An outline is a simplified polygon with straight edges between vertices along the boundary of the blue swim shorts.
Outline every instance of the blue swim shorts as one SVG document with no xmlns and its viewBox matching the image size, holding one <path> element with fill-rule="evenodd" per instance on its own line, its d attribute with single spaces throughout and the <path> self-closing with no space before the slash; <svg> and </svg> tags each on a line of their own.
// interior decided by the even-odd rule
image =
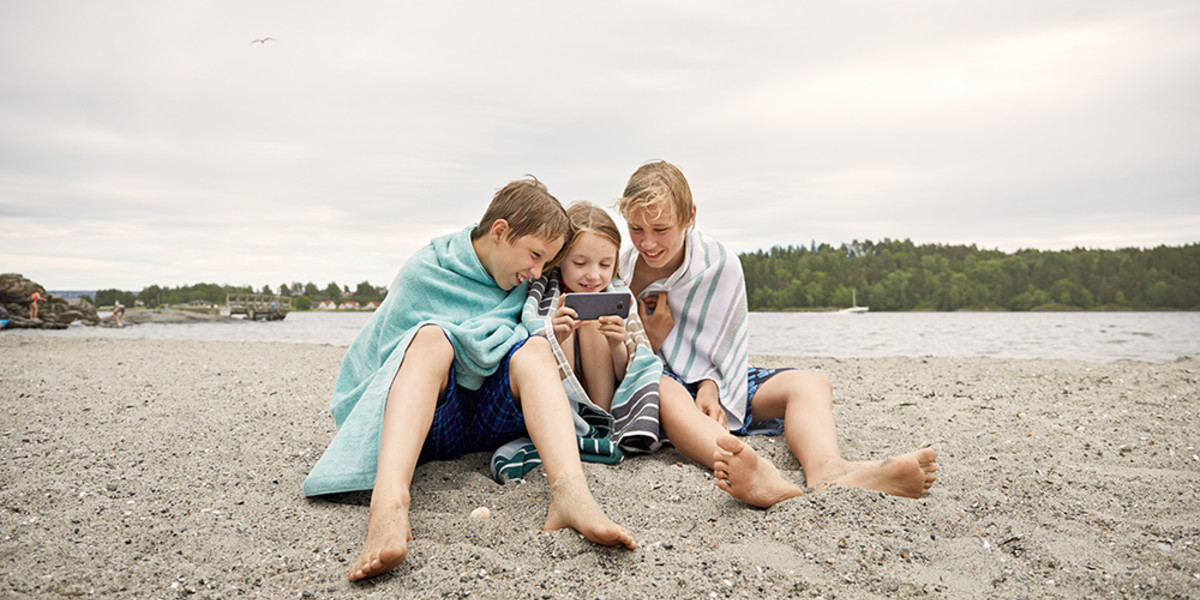
<svg viewBox="0 0 1200 600">
<path fill-rule="evenodd" d="M 454 459 L 468 453 L 491 451 L 516 438 L 526 435 L 524 417 L 513 397 L 509 377 L 509 363 L 513 355 L 528 340 L 523 340 L 512 348 L 501 362 L 496 372 L 485 378 L 479 390 L 471 390 L 457 385 L 453 364 L 450 370 L 449 382 L 435 410 L 434 418 L 420 455 L 419 462 Z"/>
<path fill-rule="evenodd" d="M 748 370 L 747 377 L 747 403 L 742 427 L 731 432 L 737 435 L 755 435 L 759 434 L 772 435 L 784 432 L 784 418 L 774 418 L 756 422 L 753 419 L 752 400 L 759 388 L 770 378 L 783 371 L 794 370 L 790 368 L 762 368 L 750 366 Z M 699 383 L 689 384 L 685 382 L 668 367 L 664 365 L 663 373 L 683 385 L 695 400 L 699 387 Z"/>
</svg>

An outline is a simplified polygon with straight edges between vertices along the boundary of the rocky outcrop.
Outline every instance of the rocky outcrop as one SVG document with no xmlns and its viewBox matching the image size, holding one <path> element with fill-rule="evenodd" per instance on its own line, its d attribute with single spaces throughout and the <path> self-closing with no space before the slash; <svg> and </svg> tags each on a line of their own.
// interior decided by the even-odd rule
<svg viewBox="0 0 1200 600">
<path fill-rule="evenodd" d="M 171 324 L 222 321 L 230 321 L 228 316 L 181 310 L 164 310 L 128 309 L 125 315 L 125 325 L 133 325 L 150 323 L 159 324 Z M 111 316 L 103 319 L 101 326 L 108 327 L 115 326 Z"/>
<path fill-rule="evenodd" d="M 83 298 L 66 299 L 48 294 L 44 287 L 16 273 L 0 274 L 0 303 L 9 314 L 10 321 L 8 328 L 66 328 L 71 322 L 80 321 L 89 325 L 95 325 L 101 322 L 95 307 Z M 29 319 L 30 312 L 31 296 L 36 291 L 41 298 L 38 310 L 38 320 Z"/>
</svg>

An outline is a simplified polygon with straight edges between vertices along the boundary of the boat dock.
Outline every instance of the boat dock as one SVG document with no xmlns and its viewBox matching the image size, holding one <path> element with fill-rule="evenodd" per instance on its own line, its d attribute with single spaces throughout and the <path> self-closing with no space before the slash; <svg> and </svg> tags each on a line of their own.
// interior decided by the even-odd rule
<svg viewBox="0 0 1200 600">
<path fill-rule="evenodd" d="M 229 316 L 240 314 L 245 315 L 247 320 L 261 319 L 266 320 L 283 320 L 291 309 L 291 297 L 260 294 L 226 294 L 226 301 L 225 311 Z"/>
</svg>

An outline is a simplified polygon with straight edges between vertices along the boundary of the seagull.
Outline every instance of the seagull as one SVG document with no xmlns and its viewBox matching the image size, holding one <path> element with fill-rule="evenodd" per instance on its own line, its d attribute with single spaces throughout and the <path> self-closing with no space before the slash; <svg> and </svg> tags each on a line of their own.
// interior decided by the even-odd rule
<svg viewBox="0 0 1200 600">
<path fill-rule="evenodd" d="M 266 37 L 259 39 L 255 39 L 250 42 L 250 46 L 251 45 L 255 43 L 260 43 L 264 44 L 268 41 L 275 41 L 275 39 L 270 37 Z"/>
</svg>

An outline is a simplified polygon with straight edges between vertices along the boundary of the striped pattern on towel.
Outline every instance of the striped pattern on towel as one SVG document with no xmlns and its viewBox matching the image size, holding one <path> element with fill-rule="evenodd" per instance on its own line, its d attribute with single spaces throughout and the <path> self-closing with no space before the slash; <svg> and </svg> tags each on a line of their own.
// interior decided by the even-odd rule
<svg viewBox="0 0 1200 600">
<path fill-rule="evenodd" d="M 725 411 L 731 431 L 741 429 L 746 412 L 749 357 L 746 289 L 740 260 L 716 240 L 693 229 L 687 236 L 684 263 L 669 277 L 653 282 L 639 294 L 642 299 L 664 291 L 676 324 L 658 352 L 667 366 L 688 384 L 707 379 L 715 381 L 719 387 L 721 403 Z M 628 246 L 622 253 L 618 272 L 632 275 L 638 256 L 636 249 Z"/>
<path fill-rule="evenodd" d="M 654 354 L 635 311 L 626 320 L 627 337 L 626 347 L 630 354 L 625 377 L 615 390 L 611 413 L 595 405 L 588 396 L 553 334 L 551 320 L 561 294 L 559 284 L 561 273 L 556 269 L 529 284 L 528 293 L 522 315 L 522 322 L 532 334 L 544 334 L 550 342 L 558 365 L 559 374 L 571 405 L 581 459 L 586 461 L 614 464 L 621 460 L 622 452 L 645 453 L 657 450 L 661 445 L 658 406 L 658 386 L 662 371 L 661 361 Z M 498 482 L 519 479 L 542 462 L 529 438 L 520 438 L 503 446 L 494 453 L 491 460 L 492 477 Z M 620 281 L 614 280 L 608 291 L 629 291 Z"/>
</svg>

